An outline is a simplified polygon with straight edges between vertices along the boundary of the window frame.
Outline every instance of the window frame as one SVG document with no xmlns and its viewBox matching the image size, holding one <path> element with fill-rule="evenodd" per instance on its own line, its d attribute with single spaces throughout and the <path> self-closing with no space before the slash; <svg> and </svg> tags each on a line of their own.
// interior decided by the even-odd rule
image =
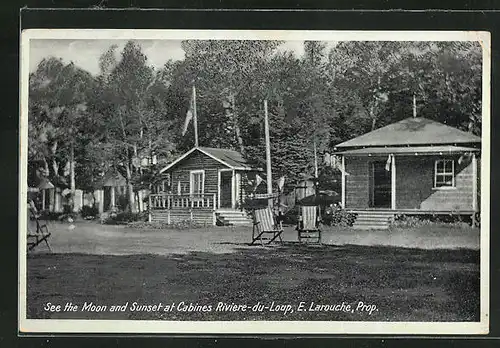
<svg viewBox="0 0 500 348">
<path fill-rule="evenodd" d="M 434 182 L 433 189 L 438 189 L 436 190 L 445 189 L 454 189 L 456 188 L 455 177 L 455 160 L 453 159 L 437 159 L 436 161 L 435 159 L 434 170 Z M 452 181 L 451 185 L 441 184 L 439 187 L 437 180 L 438 176 L 448 176 L 451 175 L 452 177 Z M 440 162 L 444 162 L 443 166 L 444 170 L 443 172 L 438 173 L 438 163 L 442 163 Z M 447 172 L 446 169 L 446 164 L 447 162 L 451 162 L 451 172 Z"/>
<path fill-rule="evenodd" d="M 204 195 L 205 189 L 205 170 L 191 170 L 190 173 L 189 191 L 190 195 L 194 195 L 194 194 L 200 195 Z M 196 192 L 195 194 L 194 190 L 194 182 L 195 174 L 201 174 L 201 193 Z"/>
</svg>

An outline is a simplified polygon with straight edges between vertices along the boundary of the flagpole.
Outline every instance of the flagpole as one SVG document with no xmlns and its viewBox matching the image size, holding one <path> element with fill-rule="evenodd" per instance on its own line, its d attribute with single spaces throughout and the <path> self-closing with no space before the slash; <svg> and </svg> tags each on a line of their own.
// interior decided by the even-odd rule
<svg viewBox="0 0 500 348">
<path fill-rule="evenodd" d="M 194 127 L 195 143 L 195 147 L 198 147 L 198 134 L 197 119 L 197 115 L 196 96 L 196 89 L 194 85 L 193 85 L 192 89 L 193 107 L 193 117 Z"/>
<path fill-rule="evenodd" d="M 268 109 L 267 100 L 264 100 L 265 127 L 265 134 L 266 154 L 266 158 L 267 180 L 267 192 L 270 196 L 272 193 L 272 180 L 271 163 L 270 140 L 269 124 L 268 113 Z M 272 208 L 272 203 L 273 201 L 271 197 L 268 201 L 268 205 Z"/>
<path fill-rule="evenodd" d="M 318 177 L 318 167 L 317 154 L 316 141 L 315 138 L 313 143 L 314 147 L 314 163 L 315 175 L 315 179 L 319 178 Z"/>
</svg>

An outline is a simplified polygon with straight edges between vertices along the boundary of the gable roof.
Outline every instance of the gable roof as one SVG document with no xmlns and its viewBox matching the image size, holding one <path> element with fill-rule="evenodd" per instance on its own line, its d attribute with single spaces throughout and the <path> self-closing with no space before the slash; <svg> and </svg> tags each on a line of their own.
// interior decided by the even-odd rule
<svg viewBox="0 0 500 348">
<path fill-rule="evenodd" d="M 199 151 L 205 155 L 208 156 L 231 169 L 240 170 L 255 170 L 255 168 L 252 168 L 239 152 L 232 150 L 228 149 L 224 149 L 204 147 L 194 147 L 164 168 L 160 170 L 160 174 L 164 172 L 176 165 L 195 151 Z"/>
<path fill-rule="evenodd" d="M 415 118 L 411 117 L 375 130 L 350 140 L 337 145 L 336 148 L 343 147 L 394 146 L 401 145 L 419 145 L 442 144 L 450 144 L 479 143 L 481 138 L 470 133 L 465 132 L 453 127 L 425 118 Z"/>
</svg>

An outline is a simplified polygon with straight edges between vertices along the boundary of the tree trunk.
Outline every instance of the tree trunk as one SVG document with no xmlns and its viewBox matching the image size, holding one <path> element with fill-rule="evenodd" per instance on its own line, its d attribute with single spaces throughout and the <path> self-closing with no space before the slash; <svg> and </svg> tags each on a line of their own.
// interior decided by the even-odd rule
<svg viewBox="0 0 500 348">
<path fill-rule="evenodd" d="M 52 167 L 54 175 L 54 176 L 58 176 L 59 174 L 59 166 L 57 163 L 55 156 L 57 149 L 58 144 L 57 141 L 55 141 L 51 148 L 52 162 Z"/>
<path fill-rule="evenodd" d="M 240 128 L 237 121 L 235 116 L 234 124 L 236 137 L 238 143 L 239 149 L 241 154 L 244 155 L 245 151 L 243 141 L 243 137 L 242 139 Z"/>
<path fill-rule="evenodd" d="M 137 210 L 135 204 L 135 196 L 133 188 L 132 179 L 132 172 L 131 168 L 132 166 L 130 162 L 126 167 L 126 174 L 127 188 L 127 192 L 129 204 L 129 211 L 136 214 Z"/>
<path fill-rule="evenodd" d="M 376 121 L 377 121 L 375 117 L 372 117 L 372 124 L 371 129 L 372 131 L 376 129 Z"/>
<path fill-rule="evenodd" d="M 75 170 L 74 149 L 74 144 L 71 144 L 70 153 L 70 183 L 71 197 L 73 198 L 71 202 L 72 202 L 71 210 L 76 213 L 75 209 L 75 205 L 74 202 L 76 189 L 75 176 Z"/>
<path fill-rule="evenodd" d="M 375 109 L 378 108 L 378 103 L 379 105 L 378 99 L 375 98 L 375 100 L 374 104 L 371 105 L 369 113 L 370 117 L 372 120 L 372 124 L 371 129 L 372 131 L 376 129 L 377 117 L 377 116 L 375 113 Z"/>
<path fill-rule="evenodd" d="M 127 161 L 126 170 L 126 182 L 127 186 L 128 204 L 128 210 L 133 213 L 137 212 L 136 211 L 135 202 L 135 198 L 132 181 L 133 165 L 132 160 L 134 156 L 130 153 L 130 149 L 127 144 L 127 146 L 125 149 L 125 153 Z M 123 139 L 124 143 L 127 139 L 127 135 L 125 129 L 125 125 L 120 110 L 119 111 L 119 118 L 122 131 Z"/>
</svg>

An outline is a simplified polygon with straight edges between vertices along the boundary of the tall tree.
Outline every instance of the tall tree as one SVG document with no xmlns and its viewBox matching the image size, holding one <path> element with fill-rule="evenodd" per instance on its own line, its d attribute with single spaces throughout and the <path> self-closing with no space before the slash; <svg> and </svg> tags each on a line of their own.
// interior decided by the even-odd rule
<svg viewBox="0 0 500 348">
<path fill-rule="evenodd" d="M 186 54 L 183 70 L 189 77 L 187 83 L 195 83 L 200 93 L 198 104 L 201 110 L 200 125 L 203 121 L 203 114 L 212 117 L 216 114 L 221 114 L 222 120 L 220 129 L 224 132 L 227 147 L 236 148 L 243 153 L 245 152 L 245 129 L 248 112 L 248 96 L 252 94 L 262 98 L 262 71 L 280 42 L 274 41 L 228 40 L 190 40 L 182 42 L 182 46 Z M 206 110 L 204 105 L 212 105 L 210 109 Z M 256 107 L 251 107 L 253 112 Z"/>
<path fill-rule="evenodd" d="M 478 132 L 480 121 L 481 81 L 481 49 L 476 43 L 439 42 L 344 42 L 337 45 L 330 54 L 330 63 L 335 74 L 335 91 L 338 103 L 337 107 L 345 126 L 341 141 L 398 120 L 411 116 L 413 95 L 417 101 L 417 116 L 431 118 L 465 130 Z"/>
<path fill-rule="evenodd" d="M 36 71 L 30 76 L 29 107 L 30 111 L 29 120 L 29 133 L 30 161 L 39 160 L 43 165 L 43 173 L 51 179 L 57 186 L 70 187 L 73 197 L 76 188 L 75 169 L 75 148 L 80 140 L 81 128 L 81 121 L 87 117 L 86 113 L 90 91 L 94 88 L 94 78 L 87 72 L 78 68 L 72 63 L 66 65 L 59 59 L 50 57 L 40 62 Z"/>
<path fill-rule="evenodd" d="M 151 159 L 159 154 L 170 152 L 174 146 L 169 133 L 173 122 L 166 117 L 166 109 L 164 99 L 167 89 L 162 75 L 155 72 L 153 68 L 147 64 L 147 58 L 138 44 L 130 40 L 123 49 L 120 60 L 116 60 L 114 52 L 116 48 L 112 46 L 107 52 L 102 55 L 100 61 L 101 73 L 98 80 L 100 85 L 98 92 L 94 97 L 94 112 L 102 119 L 103 140 L 108 145 L 107 150 L 112 156 L 111 165 L 122 172 L 127 183 L 128 210 L 136 212 L 134 185 L 140 184 L 143 172 L 141 163 L 143 159 Z"/>
</svg>

